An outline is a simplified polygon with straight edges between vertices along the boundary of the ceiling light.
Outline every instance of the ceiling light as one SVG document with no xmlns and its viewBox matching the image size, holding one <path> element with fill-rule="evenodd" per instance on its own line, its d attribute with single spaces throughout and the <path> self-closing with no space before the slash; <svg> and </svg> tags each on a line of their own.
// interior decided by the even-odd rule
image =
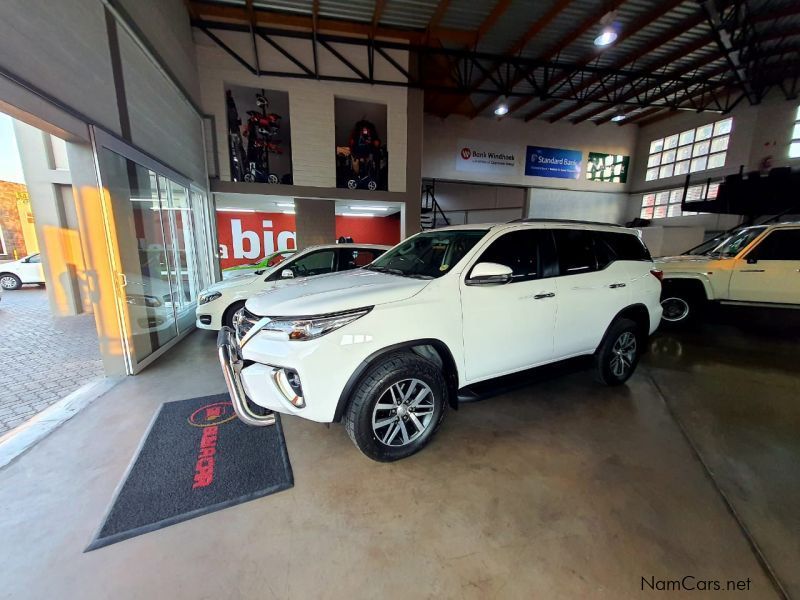
<svg viewBox="0 0 800 600">
<path fill-rule="evenodd" d="M 619 113 L 612 116 L 610 120 L 614 122 L 619 122 L 624 121 L 627 117 L 628 116 L 623 113 Z"/>
<path fill-rule="evenodd" d="M 611 26 L 606 26 L 601 32 L 595 39 L 594 44 L 599 47 L 604 47 L 609 45 L 616 41 L 618 34 Z"/>
<path fill-rule="evenodd" d="M 364 217 L 375 217 L 376 215 L 364 213 L 342 213 L 342 216 Z"/>
<path fill-rule="evenodd" d="M 251 213 L 256 212 L 255 209 L 235 208 L 226 207 L 224 208 L 218 208 L 217 207 L 216 212 L 232 212 Z"/>
<path fill-rule="evenodd" d="M 387 211 L 388 209 L 387 207 L 373 206 L 349 206 L 350 211 L 351 210 L 362 210 L 383 211 Z"/>
<path fill-rule="evenodd" d="M 284 214 L 293 215 L 295 215 L 295 211 L 291 210 L 285 210 L 281 212 Z"/>
<path fill-rule="evenodd" d="M 507 101 L 507 97 L 504 95 L 499 98 L 497 103 L 493 111 L 496 116 L 501 117 L 509 113 L 509 109 Z"/>
<path fill-rule="evenodd" d="M 280 207 L 285 207 L 294 208 L 294 203 L 277 203 L 277 206 Z"/>
</svg>

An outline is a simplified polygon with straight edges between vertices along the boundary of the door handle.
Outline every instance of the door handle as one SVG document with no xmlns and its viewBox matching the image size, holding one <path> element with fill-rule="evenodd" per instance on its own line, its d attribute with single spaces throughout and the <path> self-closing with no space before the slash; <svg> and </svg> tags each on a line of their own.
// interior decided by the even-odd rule
<svg viewBox="0 0 800 600">
<path fill-rule="evenodd" d="M 614 289 L 618 288 L 622 288 L 626 287 L 626 284 L 624 283 L 615 283 L 609 285 L 609 288 Z"/>
<path fill-rule="evenodd" d="M 119 287 L 122 288 L 127 287 L 128 283 L 127 277 L 125 273 L 118 273 L 118 279 Z"/>
<path fill-rule="evenodd" d="M 543 293 L 534 295 L 533 298 L 537 300 L 542 299 L 555 297 L 555 293 L 551 292 L 549 293 Z"/>
<path fill-rule="evenodd" d="M 762 273 L 766 271 L 763 269 L 744 269 L 739 272 L 744 273 Z"/>
</svg>

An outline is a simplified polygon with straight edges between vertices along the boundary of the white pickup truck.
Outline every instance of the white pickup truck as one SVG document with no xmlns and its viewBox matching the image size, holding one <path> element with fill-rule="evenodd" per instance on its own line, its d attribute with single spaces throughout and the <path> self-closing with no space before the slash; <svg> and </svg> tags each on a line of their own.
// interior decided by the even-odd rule
<svg viewBox="0 0 800 600">
<path fill-rule="evenodd" d="M 719 245 L 703 254 L 661 258 L 656 260 L 657 267 L 663 271 L 662 318 L 665 324 L 674 325 L 687 322 L 697 314 L 699 308 L 711 302 L 742 305 L 785 308 L 800 308 L 800 223 L 794 222 L 746 227 L 733 234 Z"/>
</svg>

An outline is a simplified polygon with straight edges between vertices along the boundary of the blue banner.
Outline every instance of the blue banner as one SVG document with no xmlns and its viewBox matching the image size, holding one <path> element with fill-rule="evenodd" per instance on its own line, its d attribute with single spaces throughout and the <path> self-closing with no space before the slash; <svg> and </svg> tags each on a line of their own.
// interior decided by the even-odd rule
<svg viewBox="0 0 800 600">
<path fill-rule="evenodd" d="M 532 146 L 527 146 L 525 169 L 525 175 L 542 177 L 557 178 L 578 179 L 582 171 L 582 151 Z"/>
</svg>

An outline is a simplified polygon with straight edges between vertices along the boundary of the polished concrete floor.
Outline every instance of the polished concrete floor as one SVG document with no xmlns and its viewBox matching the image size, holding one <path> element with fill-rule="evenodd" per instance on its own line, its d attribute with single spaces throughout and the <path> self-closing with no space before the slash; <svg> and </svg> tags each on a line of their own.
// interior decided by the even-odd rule
<svg viewBox="0 0 800 600">
<path fill-rule="evenodd" d="M 673 580 L 689 575 L 711 580 L 750 580 L 749 591 L 735 593 L 736 598 L 779 598 L 733 515 L 673 417 L 674 413 L 783 584 L 798 597 L 798 469 L 797 408 L 800 374 L 793 366 L 798 341 L 780 331 L 773 337 L 722 323 L 686 334 L 658 336 L 642 368 L 624 388 L 599 387 L 581 363 L 538 373 L 529 385 L 451 411 L 433 443 L 422 453 L 395 464 L 372 463 L 357 452 L 340 426 L 327 427 L 290 417 L 283 421 L 296 482 L 294 489 L 204 516 L 88 553 L 83 553 L 156 408 L 161 402 L 224 391 L 216 364 L 213 335 L 195 332 L 170 356 L 135 378 L 127 379 L 0 473 L 0 598 L 534 598 L 633 598 L 653 595 L 642 589 L 642 579 Z"/>
</svg>

